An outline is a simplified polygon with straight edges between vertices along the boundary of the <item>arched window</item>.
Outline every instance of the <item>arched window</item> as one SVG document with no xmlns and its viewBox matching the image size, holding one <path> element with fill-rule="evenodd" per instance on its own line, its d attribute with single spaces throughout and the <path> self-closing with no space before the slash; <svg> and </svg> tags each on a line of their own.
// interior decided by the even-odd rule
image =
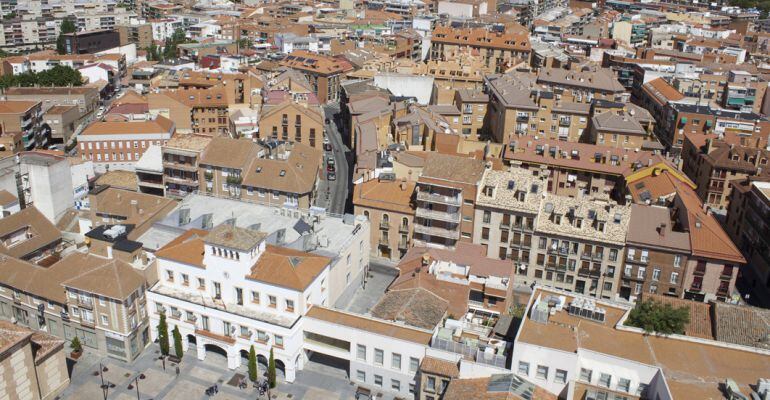
<svg viewBox="0 0 770 400">
<path fill-rule="evenodd" d="M 408 218 L 404 217 L 403 216 L 401 226 L 403 230 L 409 229 L 408 228 L 409 224 L 408 222 Z"/>
<path fill-rule="evenodd" d="M 365 210 L 363 214 L 367 219 L 368 221 L 369 217 L 369 211 L 367 210 Z"/>
</svg>

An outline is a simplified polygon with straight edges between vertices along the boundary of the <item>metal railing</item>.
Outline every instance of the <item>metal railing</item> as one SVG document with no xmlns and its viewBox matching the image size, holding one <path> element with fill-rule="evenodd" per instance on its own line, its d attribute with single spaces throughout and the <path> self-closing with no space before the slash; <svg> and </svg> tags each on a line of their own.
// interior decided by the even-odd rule
<svg viewBox="0 0 770 400">
<path fill-rule="evenodd" d="M 462 205 L 462 198 L 460 194 L 453 196 L 449 196 L 426 192 L 422 191 L 417 191 L 417 200 L 431 202 L 440 203 L 458 206 Z"/>
<path fill-rule="evenodd" d="M 442 237 L 452 239 L 459 239 L 459 231 L 435 227 L 431 227 L 418 224 L 414 226 L 414 231 L 418 233 L 423 234 Z"/>
<path fill-rule="evenodd" d="M 476 362 L 501 368 L 506 368 L 506 357 L 496 354 L 490 354 L 486 353 L 479 347 L 438 338 L 434 338 L 431 344 L 431 347 L 451 352 L 462 355 L 465 358 Z"/>
<path fill-rule="evenodd" d="M 441 211 L 433 210 L 429 210 L 425 208 L 417 208 L 415 212 L 417 217 L 439 220 L 450 222 L 459 223 L 461 219 L 461 216 L 459 212 Z"/>
</svg>

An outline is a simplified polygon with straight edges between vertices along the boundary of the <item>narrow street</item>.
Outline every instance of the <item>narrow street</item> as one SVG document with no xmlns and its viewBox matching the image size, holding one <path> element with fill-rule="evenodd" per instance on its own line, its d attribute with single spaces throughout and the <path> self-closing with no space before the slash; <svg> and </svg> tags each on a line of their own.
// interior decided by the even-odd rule
<svg viewBox="0 0 770 400">
<path fill-rule="evenodd" d="M 327 137 L 332 147 L 331 151 L 325 151 L 325 160 L 323 168 L 323 178 L 317 194 L 316 206 L 326 208 L 329 213 L 342 214 L 346 212 L 351 177 L 350 173 L 351 169 L 352 157 L 348 148 L 345 144 L 339 128 L 342 124 L 339 103 L 332 103 L 324 106 L 325 119 L 329 121 L 325 126 Z M 335 164 L 335 180 L 328 180 L 329 174 L 326 160 L 333 159 Z"/>
</svg>

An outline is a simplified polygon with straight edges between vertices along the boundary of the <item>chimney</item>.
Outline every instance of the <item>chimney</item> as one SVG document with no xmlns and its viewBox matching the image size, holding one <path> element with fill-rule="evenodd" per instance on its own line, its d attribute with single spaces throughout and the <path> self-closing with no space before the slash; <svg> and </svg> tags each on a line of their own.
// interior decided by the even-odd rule
<svg viewBox="0 0 770 400">
<path fill-rule="evenodd" d="M 407 179 L 403 178 L 402 179 L 400 183 L 400 189 L 401 191 L 405 191 L 407 187 L 406 180 Z"/>
<path fill-rule="evenodd" d="M 661 223 L 658 228 L 658 232 L 660 236 L 665 236 L 665 232 L 667 225 L 666 223 Z"/>
<path fill-rule="evenodd" d="M 130 202 L 131 207 L 130 208 L 132 217 L 133 216 L 135 216 L 139 214 L 138 200 L 132 199 Z"/>
</svg>

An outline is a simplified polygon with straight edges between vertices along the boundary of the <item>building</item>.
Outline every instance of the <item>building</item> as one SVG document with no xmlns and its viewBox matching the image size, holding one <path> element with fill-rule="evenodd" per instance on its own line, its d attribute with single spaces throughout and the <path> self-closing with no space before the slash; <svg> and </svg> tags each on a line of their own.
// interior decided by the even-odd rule
<svg viewBox="0 0 770 400">
<path fill-rule="evenodd" d="M 280 62 L 280 65 L 296 70 L 303 73 L 312 86 L 313 92 L 321 103 L 333 102 L 339 100 L 340 90 L 340 83 L 344 74 L 353 70 L 353 66 L 346 60 L 340 57 L 331 57 L 312 53 L 305 51 L 295 51 Z"/>
<path fill-rule="evenodd" d="M 68 342 L 77 337 L 83 346 L 124 361 L 130 361 L 136 358 L 149 343 L 145 298 L 145 281 L 141 274 L 126 262 L 74 251 L 46 268 L 5 255 L 0 262 L 5 272 L 0 279 L 0 309 L 4 320 L 14 320 L 16 324 L 36 330 L 45 331 Z M 120 284 L 105 284 L 105 282 L 120 282 Z"/>
<path fill-rule="evenodd" d="M 83 31 L 64 34 L 64 44 L 66 54 L 91 54 L 114 48 L 120 46 L 120 36 L 118 31 L 110 30 L 94 30 L 92 31 Z"/>
<path fill-rule="evenodd" d="M 61 232 L 39 211 L 34 206 L 30 206 L 0 219 L 0 253 L 34 263 L 49 263 L 59 259 L 57 254 L 63 249 Z"/>
<path fill-rule="evenodd" d="M 80 217 L 79 224 L 80 232 L 88 232 L 100 226 L 118 224 L 132 225 L 132 229 L 127 234 L 128 239 L 134 240 L 152 227 L 154 223 L 162 218 L 175 207 L 176 203 L 173 199 L 165 198 L 159 196 L 105 186 L 98 186 L 89 192 L 87 200 L 80 206 Z"/>
<path fill-rule="evenodd" d="M 119 35 L 119 42 L 121 46 L 124 46 L 131 43 L 135 43 L 137 48 L 144 49 L 148 48 L 153 42 L 153 25 L 149 23 L 142 24 L 133 24 L 116 26 L 116 29 Z M 166 38 L 158 38 L 160 40 Z"/>
<path fill-rule="evenodd" d="M 482 141 L 487 138 L 486 125 L 487 108 L 489 101 L 489 96 L 481 91 L 469 89 L 460 89 L 455 92 L 453 103 L 461 113 L 462 125 L 460 132 L 466 140 L 478 141 Z"/>
<path fill-rule="evenodd" d="M 381 178 L 369 180 L 355 185 L 353 192 L 354 215 L 363 215 L 369 219 L 373 226 L 371 240 L 372 256 L 384 258 L 396 261 L 402 259 L 411 245 L 415 208 L 415 203 L 414 199 L 416 182 L 412 181 L 385 180 Z"/>
<path fill-rule="evenodd" d="M 753 300 L 761 304 L 770 304 L 770 232 L 768 223 L 770 215 L 770 183 L 762 181 L 754 181 L 750 179 L 732 182 L 733 188 L 730 199 L 725 224 L 725 228 L 736 245 L 742 252 L 747 261 L 741 272 L 744 278 L 749 284 Z"/>
<path fill-rule="evenodd" d="M 42 103 L 39 101 L 28 101 L 21 100 L 17 101 L 0 101 L 0 123 L 4 135 L 19 133 L 21 134 L 22 142 L 25 150 L 30 150 L 36 147 L 46 148 L 50 138 L 50 133 L 44 130 L 42 124 Z"/>
<path fill-rule="evenodd" d="M 201 153 L 202 153 L 213 139 L 209 136 L 190 134 L 176 134 L 161 147 L 163 172 L 163 182 L 166 195 L 170 197 L 182 197 L 199 189 L 200 181 L 198 172 Z"/>
<path fill-rule="evenodd" d="M 713 137 L 706 139 L 702 146 L 699 146 L 701 139 L 687 134 L 685 145 L 682 152 L 683 164 L 682 170 L 697 186 L 697 193 L 702 202 L 714 208 L 723 209 L 727 207 L 732 187 L 731 180 L 741 180 L 747 177 L 770 177 L 770 169 L 767 162 L 770 158 L 770 151 L 764 149 L 732 144 L 717 139 Z"/>
<path fill-rule="evenodd" d="M 242 186 L 244 174 L 249 166 L 250 161 L 257 156 L 262 147 L 246 139 L 234 139 L 223 137 L 214 137 L 200 155 L 198 176 L 204 176 L 199 185 L 204 186 L 205 192 L 218 196 L 224 196 L 237 198 L 241 197 Z"/>
<path fill-rule="evenodd" d="M 0 321 L 0 365 L 4 372 L 0 387 L 4 388 L 6 395 L 16 398 L 28 398 L 34 400 L 43 400 L 55 398 L 69 385 L 69 379 L 66 361 L 65 342 L 54 336 L 44 333 L 37 332 L 5 321 Z"/>
<path fill-rule="evenodd" d="M 72 105 L 77 106 L 80 112 L 82 118 L 90 116 L 95 114 L 99 105 L 99 91 L 97 88 L 85 87 L 13 87 L 5 89 L 4 93 L 7 100 L 21 100 L 38 102 L 42 102 L 42 112 L 45 113 L 53 106 Z"/>
<path fill-rule="evenodd" d="M 431 47 L 429 56 L 431 60 L 451 60 L 469 51 L 482 54 L 483 62 L 487 67 L 494 68 L 494 72 L 502 72 L 524 60 L 529 59 L 531 49 L 528 32 L 508 32 L 483 28 L 473 28 L 461 29 L 448 26 L 437 26 L 432 30 Z"/>
<path fill-rule="evenodd" d="M 51 128 L 51 140 L 67 144 L 75 133 L 75 129 L 78 127 L 81 115 L 78 107 L 71 105 L 64 105 L 60 106 L 53 106 L 46 111 L 43 117 L 44 121 Z"/>
<path fill-rule="evenodd" d="M 164 177 L 164 170 L 162 160 L 162 147 L 152 143 L 140 157 L 134 166 L 138 192 L 160 196 L 164 196 L 165 188 L 163 179 Z"/>
<path fill-rule="evenodd" d="M 288 208 L 310 209 L 315 202 L 316 194 L 323 165 L 323 152 L 298 142 L 272 142 L 268 141 L 258 155 L 249 162 L 241 183 L 243 189 L 242 198 L 248 201 L 271 205 L 278 205 Z"/>
<path fill-rule="evenodd" d="M 133 170 L 135 164 L 150 145 L 162 146 L 175 134 L 175 126 L 174 122 L 162 116 L 158 116 L 147 120 L 95 122 L 88 126 L 78 137 L 78 153 L 82 160 L 92 161 L 97 169 L 101 170 L 110 169 L 122 169 Z"/>
<path fill-rule="evenodd" d="M 736 345 L 716 339 L 705 339 L 688 335 L 648 335 L 638 328 L 623 326 L 631 307 L 616 303 L 601 301 L 563 291 L 535 288 L 529 301 L 524 319 L 518 329 L 512 355 L 512 370 L 523 379 L 527 379 L 556 396 L 568 390 L 576 399 L 608 397 L 677 399 L 702 398 L 723 398 L 723 385 L 726 380 L 736 390 L 749 394 L 770 365 L 770 358 L 763 349 L 748 345 Z M 727 329 L 734 340 L 748 340 L 747 328 L 731 328 Z M 729 318 L 739 314 L 741 310 L 734 310 L 719 326 L 730 327 Z M 700 376 L 697 383 L 687 377 Z M 738 316 L 735 321 L 744 320 Z"/>
<path fill-rule="evenodd" d="M 322 149 L 325 130 L 324 125 L 325 119 L 323 110 L 319 105 L 291 100 L 287 100 L 276 104 L 267 104 L 263 107 L 259 122 L 258 138 L 297 142 L 316 149 Z"/>
<path fill-rule="evenodd" d="M 416 185 L 416 198 L 415 221 L 413 225 L 413 244 L 428 244 L 452 248 L 460 241 L 471 242 L 474 225 L 474 206 L 477 193 L 485 168 L 485 163 L 480 160 L 431 152 L 426 160 L 425 165 Z"/>
</svg>

